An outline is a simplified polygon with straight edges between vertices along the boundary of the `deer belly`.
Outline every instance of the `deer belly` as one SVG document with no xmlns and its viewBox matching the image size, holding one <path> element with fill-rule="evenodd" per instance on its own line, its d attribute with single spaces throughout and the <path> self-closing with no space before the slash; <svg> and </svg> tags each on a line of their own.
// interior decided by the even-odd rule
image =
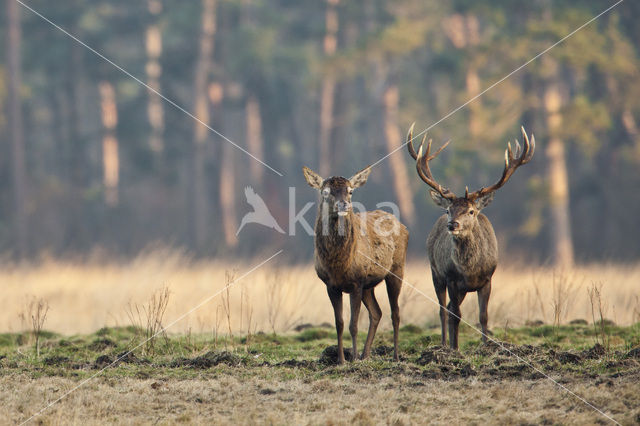
<svg viewBox="0 0 640 426">
<path fill-rule="evenodd" d="M 349 281 L 344 282 L 332 283 L 329 285 L 339 290 L 344 293 L 352 293 L 358 288 L 358 284 L 354 282 Z"/>
</svg>

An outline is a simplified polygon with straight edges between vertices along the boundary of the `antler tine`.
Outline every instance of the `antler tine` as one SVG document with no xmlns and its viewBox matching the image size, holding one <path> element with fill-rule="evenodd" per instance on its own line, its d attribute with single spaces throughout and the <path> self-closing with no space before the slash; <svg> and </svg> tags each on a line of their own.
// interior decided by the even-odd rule
<svg viewBox="0 0 640 426">
<path fill-rule="evenodd" d="M 528 153 L 524 159 L 522 164 L 525 164 L 529 162 L 533 156 L 535 149 L 535 137 L 532 133 L 530 141 L 529 138 L 523 126 L 521 126 L 521 131 L 523 135 L 525 146 L 524 150 L 527 154 Z"/>
<path fill-rule="evenodd" d="M 413 145 L 413 130 L 415 125 L 415 121 L 410 127 L 410 128 L 407 135 L 407 144 L 408 150 L 410 154 L 414 160 L 417 160 L 418 156 Z"/>
<path fill-rule="evenodd" d="M 535 150 L 535 139 L 533 135 L 530 140 L 523 126 L 521 129 L 524 139 L 522 147 L 516 138 L 515 143 L 515 152 L 512 151 L 511 143 L 509 141 L 505 152 L 505 166 L 501 177 L 496 184 L 487 187 L 466 195 L 467 198 L 472 200 L 501 188 L 508 180 L 518 167 L 529 162 L 532 158 Z"/>
<path fill-rule="evenodd" d="M 437 157 L 440 152 L 451 142 L 449 140 L 432 155 L 430 155 L 432 141 L 430 138 L 425 151 L 423 155 L 423 148 L 426 138 L 425 134 L 419 148 L 416 163 L 416 168 L 419 175 L 424 182 L 439 193 L 442 197 L 452 199 L 456 196 L 446 188 L 442 187 L 433 177 L 428 164 L 429 161 Z"/>
</svg>

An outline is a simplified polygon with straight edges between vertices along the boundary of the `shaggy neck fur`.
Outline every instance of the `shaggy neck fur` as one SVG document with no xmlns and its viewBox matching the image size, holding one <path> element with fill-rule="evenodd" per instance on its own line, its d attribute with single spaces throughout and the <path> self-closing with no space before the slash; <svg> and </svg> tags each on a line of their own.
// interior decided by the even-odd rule
<svg viewBox="0 0 640 426">
<path fill-rule="evenodd" d="M 350 210 L 346 216 L 339 216 L 335 213 L 329 213 L 327 218 L 323 218 L 322 209 L 322 204 L 318 212 L 315 228 L 316 238 L 316 248 L 319 256 L 327 266 L 339 266 L 348 263 L 352 256 L 355 250 L 355 240 L 354 213 Z M 325 224 L 329 229 L 324 229 Z"/>
<path fill-rule="evenodd" d="M 467 231 L 464 235 L 450 236 L 453 242 L 452 259 L 458 268 L 467 272 L 468 275 L 472 275 L 479 271 L 484 263 L 485 251 L 483 245 L 482 239 L 478 237 L 479 225 L 475 224 L 473 228 Z"/>
</svg>

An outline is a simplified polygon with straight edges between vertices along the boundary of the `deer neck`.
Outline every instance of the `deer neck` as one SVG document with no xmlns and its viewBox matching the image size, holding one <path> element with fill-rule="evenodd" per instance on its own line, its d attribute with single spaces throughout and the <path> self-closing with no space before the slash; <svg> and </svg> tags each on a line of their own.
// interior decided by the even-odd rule
<svg viewBox="0 0 640 426">
<path fill-rule="evenodd" d="M 346 216 L 340 216 L 333 214 L 327 214 L 325 217 L 319 210 L 316 222 L 315 229 L 316 248 L 320 257 L 328 264 L 333 265 L 339 265 L 348 264 L 354 253 L 356 247 L 354 213 L 350 210 Z"/>
<path fill-rule="evenodd" d="M 481 240 L 478 236 L 479 230 L 477 226 L 467 234 L 460 236 L 450 236 L 453 242 L 452 253 L 452 260 L 460 270 L 467 271 L 471 271 L 475 270 L 477 266 L 481 264 L 482 260 L 482 253 Z"/>
</svg>

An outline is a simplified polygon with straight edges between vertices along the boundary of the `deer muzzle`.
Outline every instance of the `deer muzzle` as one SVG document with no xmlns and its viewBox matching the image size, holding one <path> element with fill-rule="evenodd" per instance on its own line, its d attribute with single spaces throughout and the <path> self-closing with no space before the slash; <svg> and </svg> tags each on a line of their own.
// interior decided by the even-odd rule
<svg viewBox="0 0 640 426">
<path fill-rule="evenodd" d="M 460 223 L 456 221 L 449 221 L 447 225 L 448 230 L 453 233 L 454 232 L 460 229 Z"/>
<path fill-rule="evenodd" d="M 337 201 L 335 204 L 335 210 L 339 216 L 346 216 L 351 209 L 351 203 L 344 201 Z"/>
</svg>

